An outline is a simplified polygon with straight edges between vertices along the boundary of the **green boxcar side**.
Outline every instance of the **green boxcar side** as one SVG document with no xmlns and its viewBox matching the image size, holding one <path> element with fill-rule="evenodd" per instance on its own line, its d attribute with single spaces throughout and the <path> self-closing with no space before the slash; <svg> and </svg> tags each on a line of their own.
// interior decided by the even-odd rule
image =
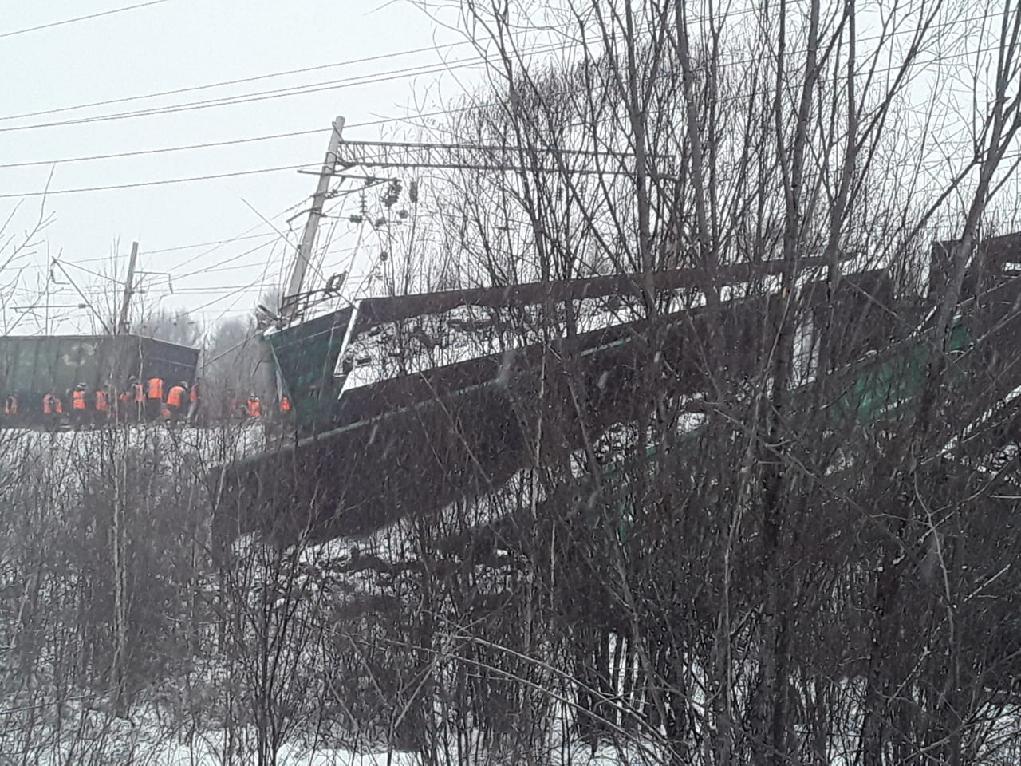
<svg viewBox="0 0 1021 766">
<path fill-rule="evenodd" d="M 107 336 L 68 335 L 64 336 L 0 336 L 0 396 L 18 395 L 22 412 L 29 421 L 40 407 L 43 395 L 50 392 L 64 397 L 68 390 L 82 382 L 90 391 L 109 383 L 120 389 L 131 375 L 143 379 L 155 375 L 172 382 L 195 380 L 199 353 L 197 349 L 135 335 Z"/>
</svg>

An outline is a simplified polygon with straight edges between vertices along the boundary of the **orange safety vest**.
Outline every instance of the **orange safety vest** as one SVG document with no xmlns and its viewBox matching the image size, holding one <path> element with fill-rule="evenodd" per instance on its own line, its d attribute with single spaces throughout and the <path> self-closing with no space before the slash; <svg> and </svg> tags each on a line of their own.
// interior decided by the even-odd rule
<svg viewBox="0 0 1021 766">
<path fill-rule="evenodd" d="M 45 415 L 62 414 L 62 405 L 59 398 L 52 394 L 48 394 L 43 397 L 43 411 Z"/>
<path fill-rule="evenodd" d="M 76 389 L 72 393 L 72 409 L 76 411 L 83 411 L 87 409 L 86 395 L 84 391 Z"/>
<path fill-rule="evenodd" d="M 144 386 L 140 383 L 133 384 L 134 394 L 134 401 L 137 403 L 142 403 L 145 401 L 144 390 Z"/>
<path fill-rule="evenodd" d="M 288 413 L 292 410 L 292 406 L 288 396 L 284 394 L 281 398 L 279 407 L 282 413 Z"/>
<path fill-rule="evenodd" d="M 96 391 L 95 396 L 96 410 L 100 412 L 107 412 L 109 409 L 109 400 L 107 392 L 101 389 Z"/>
<path fill-rule="evenodd" d="M 185 391 L 182 386 L 176 385 L 171 387 L 167 396 L 167 403 L 170 408 L 180 408 L 184 402 Z"/>
<path fill-rule="evenodd" d="M 158 377 L 152 377 L 147 382 L 147 394 L 149 399 L 157 399 L 162 400 L 164 393 L 164 381 Z"/>
<path fill-rule="evenodd" d="M 248 417 L 257 418 L 261 416 L 261 404 L 259 398 L 248 398 L 246 405 L 246 410 Z"/>
</svg>

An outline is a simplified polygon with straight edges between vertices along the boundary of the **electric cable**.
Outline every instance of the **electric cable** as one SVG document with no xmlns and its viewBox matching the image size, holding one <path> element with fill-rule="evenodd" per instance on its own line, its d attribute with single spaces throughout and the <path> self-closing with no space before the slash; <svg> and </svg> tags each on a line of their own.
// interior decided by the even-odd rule
<svg viewBox="0 0 1021 766">
<path fill-rule="evenodd" d="M 308 166 L 303 164 L 236 171 L 218 174 L 100 186 L 0 194 L 0 199 L 22 198 L 98 192 L 212 180 L 239 176 L 280 172 L 288 170 L 299 170 Z M 362 127 L 400 121 L 409 122 L 413 119 L 451 114 L 484 108 L 484 105 L 472 105 L 461 108 L 440 110 L 428 113 L 423 113 L 407 118 L 387 118 L 353 124 L 348 127 Z M 942 56 L 926 63 L 974 55 L 978 53 L 996 50 L 996 46 Z M 735 101 L 752 94 L 735 94 L 720 97 L 721 102 Z M 885 68 L 876 69 L 859 74 L 872 74 L 899 69 L 899 65 Z M 179 150 L 175 147 L 153 150 L 146 150 L 138 153 L 155 153 Z M 244 143 L 246 139 L 238 139 L 226 143 Z M 180 147 L 181 150 L 188 148 L 202 148 L 201 144 L 189 147 Z M 251 140 L 268 140 L 270 137 L 256 137 Z M 41 161 L 24 164 L 45 164 Z M 129 156 L 135 153 L 124 153 L 120 156 Z M 294 132 L 294 136 L 305 132 Z M 281 137 L 290 134 L 276 134 Z M 17 162 L 9 166 L 18 166 Z M 0 128 L 0 132 L 6 129 Z"/>
<path fill-rule="evenodd" d="M 423 74 L 431 74 L 453 69 L 469 68 L 490 63 L 487 56 L 474 56 L 432 64 L 426 64 L 329 81 L 247 93 L 126 112 L 0 128 L 0 132 L 16 131 L 158 115 L 286 97 L 388 81 Z M 167 91 L 13 115 L 0 115 L 0 122 L 32 116 L 40 116 L 98 106 L 213 88 L 231 84 L 247 82 L 365 61 L 394 57 L 427 49 L 412 49 L 408 51 L 310 67 Z M 583 46 L 583 41 L 572 40 L 564 42 L 551 43 L 513 52 L 518 58 Z M 968 22 L 987 20 L 994 15 L 988 13 L 930 25 L 931 30 Z M 917 31 L 911 29 L 856 39 L 857 43 L 879 40 Z M 725 68 L 741 64 L 754 63 L 759 59 L 740 59 L 715 63 L 716 68 Z M 743 9 L 712 17 L 718 20 L 754 12 L 755 9 Z M 450 43 L 446 47 L 453 47 L 464 43 Z M 611 35 L 610 40 L 616 39 L 619 35 Z M 859 74 L 869 74 L 867 69 Z"/>
<path fill-rule="evenodd" d="M 0 122 L 63 113 L 96 107 L 107 106 L 212 89 L 323 70 L 382 60 L 391 60 L 396 58 L 472 44 L 470 40 L 392 52 L 327 64 L 317 65 L 216 82 L 178 88 L 144 94 L 134 95 L 10 115 L 0 115 Z"/>
<path fill-rule="evenodd" d="M 178 152 L 247 144 L 293 137 L 312 135 L 327 132 L 329 128 L 312 129 L 215 141 L 112 153 L 78 156 L 44 160 L 36 160 L 0 163 L 0 169 L 6 169 L 39 166 L 62 165 L 77 163 L 162 154 Z"/>
<path fill-rule="evenodd" d="M 478 57 L 446 63 L 425 65 L 394 70 L 388 72 L 358 76 L 338 80 L 249 93 L 138 110 L 22 125 L 0 127 L 0 133 L 79 125 L 203 110 L 213 108 L 265 101 L 375 84 L 416 76 L 441 73 L 456 69 L 462 69 L 486 65 L 487 61 Z M 530 55 L 558 50 L 567 46 L 548 46 L 540 50 L 533 50 Z"/>
<path fill-rule="evenodd" d="M 289 165 L 250 169 L 213 174 L 165 179 L 109 185 L 38 191 L 18 193 L 0 193 L 0 199 L 55 196 L 60 195 L 100 192 L 108 191 L 187 183 L 253 175 L 297 170 L 308 167 L 313 163 Z"/>
<path fill-rule="evenodd" d="M 132 5 L 108 10 L 77 17 L 55 21 L 23 29 L 0 33 L 0 39 L 12 37 L 43 30 L 108 16 L 168 2 L 170 0 L 147 0 L 149 1 Z"/>
</svg>

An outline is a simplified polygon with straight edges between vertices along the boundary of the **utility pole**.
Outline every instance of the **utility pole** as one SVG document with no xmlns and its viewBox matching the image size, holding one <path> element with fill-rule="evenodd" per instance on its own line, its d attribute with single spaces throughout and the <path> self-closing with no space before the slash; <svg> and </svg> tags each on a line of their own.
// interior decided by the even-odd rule
<svg viewBox="0 0 1021 766">
<path fill-rule="evenodd" d="M 311 206 L 294 266 L 289 279 L 287 289 L 283 297 L 280 313 L 281 320 L 292 319 L 300 302 L 299 298 L 315 241 L 325 202 L 329 189 L 330 180 L 335 173 L 341 136 L 345 121 L 343 117 L 338 116 L 333 123 L 328 149 L 322 166 L 316 191 L 313 196 Z"/>
<path fill-rule="evenodd" d="M 45 288 L 44 330 L 43 334 L 48 336 L 49 332 L 50 303 L 51 291 L 51 284 L 53 280 L 52 263 L 47 269 Z M 47 256 L 49 259 L 49 250 L 47 247 Z"/>
<path fill-rule="evenodd" d="M 124 707 L 124 665 L 126 656 L 127 608 L 125 601 L 126 581 L 124 527 L 124 508 L 126 503 L 127 481 L 126 453 L 121 450 L 120 455 L 111 441 L 111 460 L 116 461 L 113 469 L 114 497 L 110 535 L 111 552 L 114 572 L 114 651 L 111 666 L 111 694 L 116 715 L 122 715 Z M 138 251 L 138 241 L 132 243 L 122 302 L 117 323 L 114 329 L 115 335 L 127 335 L 130 303 L 133 293 Z M 129 364 L 129 339 L 113 338 L 115 367 L 112 376 L 114 386 L 118 386 L 122 376 Z"/>
<path fill-rule="evenodd" d="M 138 242 L 133 242 L 130 255 L 123 297 L 118 321 L 115 331 L 118 334 L 127 332 L 128 328 L 128 317 L 130 302 L 133 292 L 133 285 L 138 252 Z"/>
</svg>

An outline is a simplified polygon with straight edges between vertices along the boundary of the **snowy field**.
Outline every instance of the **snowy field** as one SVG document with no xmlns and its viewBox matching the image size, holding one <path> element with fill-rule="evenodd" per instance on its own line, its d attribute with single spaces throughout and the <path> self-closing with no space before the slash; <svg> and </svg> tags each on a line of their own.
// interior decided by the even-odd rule
<svg viewBox="0 0 1021 766">
<path fill-rule="evenodd" d="M 35 731 L 35 739 L 46 743 L 33 749 L 27 761 L 17 742 L 23 738 L 15 728 L 7 728 L 0 736 L 0 764 L 23 763 L 44 766 L 65 766 L 69 764 L 131 764 L 135 766 L 218 766 L 225 763 L 243 766 L 258 763 L 255 754 L 230 752 L 229 741 L 247 740 L 250 745 L 256 740 L 253 731 L 234 732 L 232 737 L 222 730 L 184 733 L 171 731 L 153 710 L 131 715 L 126 719 L 117 719 L 96 710 L 83 712 L 77 703 L 66 705 L 71 719 L 63 730 Z M 417 754 L 395 750 L 353 750 L 309 744 L 284 744 L 277 753 L 275 766 L 420 766 L 422 760 Z M 654 756 L 652 748 L 630 753 L 607 746 L 594 752 L 588 746 L 550 742 L 541 761 L 556 766 L 649 766 L 663 762 Z M 509 756 L 483 756 L 475 744 L 478 735 L 469 735 L 469 753 L 450 752 L 450 763 L 488 764 L 492 766 L 514 766 L 518 761 Z"/>
</svg>

